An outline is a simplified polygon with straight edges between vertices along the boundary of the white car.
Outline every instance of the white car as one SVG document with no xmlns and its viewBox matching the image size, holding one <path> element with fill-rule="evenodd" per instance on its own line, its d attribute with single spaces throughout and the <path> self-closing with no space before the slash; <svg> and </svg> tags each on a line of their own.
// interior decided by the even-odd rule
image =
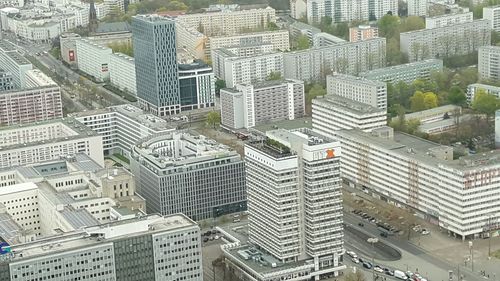
<svg viewBox="0 0 500 281">
<path fill-rule="evenodd" d="M 374 271 L 381 273 L 385 272 L 384 271 L 380 266 L 376 265 L 374 268 Z"/>
<path fill-rule="evenodd" d="M 357 257 L 353 257 L 352 259 L 352 263 L 353 262 L 357 264 L 360 262 L 358 258 Z"/>
<path fill-rule="evenodd" d="M 421 234 L 424 235 L 429 235 L 430 233 L 430 231 L 426 229 L 422 229 Z"/>
<path fill-rule="evenodd" d="M 355 252 L 351 251 L 347 251 L 346 254 L 353 258 L 357 258 L 357 254 Z"/>
</svg>

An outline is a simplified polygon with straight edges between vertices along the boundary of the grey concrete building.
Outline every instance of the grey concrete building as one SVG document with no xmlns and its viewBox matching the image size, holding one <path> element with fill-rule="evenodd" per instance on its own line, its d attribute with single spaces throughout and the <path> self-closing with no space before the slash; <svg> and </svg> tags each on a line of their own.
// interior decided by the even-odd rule
<svg viewBox="0 0 500 281">
<path fill-rule="evenodd" d="M 9 42 L 5 40 L 0 40 L 0 66 L 6 71 L 12 73 L 12 80 L 15 88 L 26 88 L 26 80 L 25 76 L 27 71 L 33 69 L 32 64 L 17 51 L 15 46 Z"/>
<path fill-rule="evenodd" d="M 221 124 L 225 127 L 231 130 L 233 129 L 250 128 L 263 123 L 281 120 L 292 120 L 303 116 L 305 112 L 304 82 L 296 80 L 282 80 L 280 81 L 268 81 L 255 84 L 246 84 L 238 85 L 233 89 L 222 89 L 220 94 L 221 96 Z"/>
<path fill-rule="evenodd" d="M 0 69 L 0 91 L 12 90 L 14 87 L 13 81 L 12 78 L 13 78 L 11 73 L 6 71 L 2 69 Z"/>
<path fill-rule="evenodd" d="M 324 80 L 326 75 L 333 72 L 355 75 L 359 73 L 378 68 L 384 67 L 386 62 L 386 38 L 375 38 L 373 39 L 356 42 L 348 42 L 336 44 L 336 45 L 284 53 L 283 55 L 284 71 L 284 77 L 288 79 L 296 79 L 304 81 L 317 81 Z"/>
<path fill-rule="evenodd" d="M 470 104 L 474 101 L 475 95 L 479 90 L 483 90 L 484 91 L 488 94 L 496 96 L 498 98 L 500 98 L 500 87 L 496 86 L 493 86 L 485 84 L 478 83 L 474 83 L 467 86 L 467 93 L 466 91 L 467 102 Z"/>
<path fill-rule="evenodd" d="M 500 47 L 494 46 L 484 46 L 479 48 L 478 55 L 478 70 L 479 78 L 485 80 L 496 80 L 500 79 Z"/>
<path fill-rule="evenodd" d="M 137 192 L 147 200 L 147 213 L 157 212 L 165 215 L 179 213 L 183 213 L 195 220 L 201 220 L 239 211 L 246 210 L 246 189 L 244 172 L 245 168 L 240 155 L 227 147 L 204 137 L 181 132 L 154 136 L 141 140 L 132 150 L 131 169 L 136 178 Z"/>
<path fill-rule="evenodd" d="M 149 215 L 122 221 L 117 221 L 101 226 L 86 227 L 81 230 L 66 233 L 32 242 L 8 246 L 6 253 L 0 256 L 0 280 L 5 281 L 38 280 L 89 280 L 94 281 L 113 280 L 136 281 L 150 280 L 159 281 L 184 280 L 193 281 L 203 281 L 203 276 L 201 252 L 200 230 L 196 223 L 181 214 L 171 216 Z"/>
<path fill-rule="evenodd" d="M 382 109 L 387 109 L 387 84 L 383 82 L 370 80 L 354 76 L 339 74 L 327 76 L 327 93 L 344 97 L 356 101 L 370 105 L 370 106 Z"/>
<path fill-rule="evenodd" d="M 431 58 L 444 58 L 456 55 L 465 55 L 477 51 L 479 47 L 490 45 L 491 37 L 491 28 L 488 20 L 481 19 L 470 22 L 459 23 L 448 26 L 405 32 L 400 34 L 400 51 L 408 55 L 409 62 L 418 61 Z"/>
<path fill-rule="evenodd" d="M 370 71 L 364 72 L 359 74 L 359 76 L 370 80 L 386 82 L 387 83 L 395 84 L 401 81 L 408 84 L 414 83 L 413 82 L 418 79 L 428 79 L 433 71 L 443 71 L 443 61 L 438 59 L 428 59 L 425 60 L 409 63 L 388 67 L 376 69 Z"/>
<path fill-rule="evenodd" d="M 141 15 L 133 17 L 132 26 L 134 53 L 136 72 L 137 96 L 141 108 L 158 116 L 162 116 L 179 113 L 181 105 L 179 90 L 175 30 L 175 22 L 167 18 L 156 15 Z"/>
</svg>

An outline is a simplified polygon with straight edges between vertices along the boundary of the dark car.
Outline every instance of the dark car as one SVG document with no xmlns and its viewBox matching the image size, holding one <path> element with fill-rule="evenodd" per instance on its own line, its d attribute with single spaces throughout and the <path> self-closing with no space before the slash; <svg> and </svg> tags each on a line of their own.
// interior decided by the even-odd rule
<svg viewBox="0 0 500 281">
<path fill-rule="evenodd" d="M 363 262 L 363 267 L 368 268 L 366 269 L 370 269 L 374 266 L 369 262 Z"/>
<path fill-rule="evenodd" d="M 364 227 L 364 223 L 361 222 L 357 224 L 359 225 L 357 226 Z"/>
<path fill-rule="evenodd" d="M 388 233 L 386 232 L 382 232 L 381 231 L 380 236 L 386 238 L 388 237 Z"/>
<path fill-rule="evenodd" d="M 208 236 L 207 238 L 206 236 L 204 239 L 203 237 L 203 242 L 208 242 L 209 240 Z"/>
</svg>

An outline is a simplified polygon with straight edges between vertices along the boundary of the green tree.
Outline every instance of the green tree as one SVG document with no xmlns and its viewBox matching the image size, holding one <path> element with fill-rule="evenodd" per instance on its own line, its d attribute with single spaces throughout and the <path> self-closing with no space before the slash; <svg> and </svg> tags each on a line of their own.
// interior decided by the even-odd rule
<svg viewBox="0 0 500 281">
<path fill-rule="evenodd" d="M 268 30 L 273 31 L 279 30 L 279 27 L 275 24 L 277 23 L 271 22 L 270 22 L 267 24 Z"/>
<path fill-rule="evenodd" d="M 405 132 L 409 134 L 414 134 L 418 132 L 420 124 L 421 124 L 419 120 L 417 119 L 411 119 L 406 122 L 406 128 Z"/>
<path fill-rule="evenodd" d="M 464 92 L 461 88 L 457 86 L 453 86 L 450 90 L 447 97 L 448 102 L 452 104 L 459 105 L 464 105 L 466 101 L 466 97 Z"/>
<path fill-rule="evenodd" d="M 481 113 L 485 114 L 489 117 L 493 115 L 498 108 L 499 104 L 499 101 L 497 97 L 489 94 L 485 92 L 482 88 L 475 93 L 474 99 L 472 103 L 472 108 L 479 113 Z"/>
<path fill-rule="evenodd" d="M 387 38 L 394 38 L 399 35 L 399 30 L 400 20 L 398 16 L 392 16 L 394 15 L 385 14 L 378 22 L 378 26 L 380 35 Z"/>
<path fill-rule="evenodd" d="M 108 47 L 111 48 L 114 53 L 119 52 L 133 57 L 134 53 L 133 52 L 133 47 L 131 43 L 125 42 L 113 42 L 108 44 Z"/>
<path fill-rule="evenodd" d="M 224 80 L 218 79 L 217 79 L 215 83 L 215 91 L 218 96 L 220 94 L 220 90 L 224 88 L 226 88 L 226 82 Z"/>
<path fill-rule="evenodd" d="M 307 49 L 310 47 L 310 43 L 308 38 L 306 35 L 300 34 L 296 39 L 296 49 L 298 50 L 302 50 Z"/>
<path fill-rule="evenodd" d="M 425 109 L 429 109 L 434 108 L 438 106 L 438 99 L 436 94 L 432 92 L 428 92 L 424 93 L 424 101 Z"/>
<path fill-rule="evenodd" d="M 416 91 L 412 97 L 410 98 L 411 110 L 414 112 L 425 110 L 425 103 L 424 101 L 425 95 L 424 93 L 420 91 Z"/>
<path fill-rule="evenodd" d="M 281 80 L 282 78 L 281 73 L 279 72 L 271 72 L 267 77 L 266 81 L 267 79 L 268 81 L 272 80 Z"/>
<path fill-rule="evenodd" d="M 217 111 L 211 111 L 207 114 L 206 121 L 209 126 L 213 126 L 214 130 L 216 127 L 216 126 L 220 124 L 221 118 L 220 113 Z"/>
<path fill-rule="evenodd" d="M 425 27 L 425 22 L 423 18 L 416 16 L 409 16 L 403 21 L 399 30 L 401 32 L 406 32 L 415 30 L 424 29 Z"/>
<path fill-rule="evenodd" d="M 492 31 L 491 34 L 491 44 L 495 46 L 498 46 L 500 43 L 500 33 L 495 31 Z"/>
<path fill-rule="evenodd" d="M 326 95 L 326 91 L 322 85 L 318 84 L 314 84 L 307 94 L 306 98 L 306 102 L 310 104 L 315 97 L 322 96 Z"/>
</svg>

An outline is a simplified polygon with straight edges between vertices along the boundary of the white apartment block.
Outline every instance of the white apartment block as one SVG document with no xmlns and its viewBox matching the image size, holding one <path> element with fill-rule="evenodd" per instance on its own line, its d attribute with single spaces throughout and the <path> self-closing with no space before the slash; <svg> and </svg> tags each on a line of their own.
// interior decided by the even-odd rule
<svg viewBox="0 0 500 281">
<path fill-rule="evenodd" d="M 500 87 L 483 84 L 479 83 L 475 83 L 467 86 L 467 93 L 466 91 L 467 102 L 470 104 L 474 101 L 475 95 L 479 90 L 485 91 L 488 94 L 496 96 L 498 98 L 500 98 Z"/>
<path fill-rule="evenodd" d="M 425 28 L 427 29 L 431 29 L 441 27 L 450 26 L 462 23 L 471 22 L 473 21 L 473 13 L 471 12 L 467 12 L 465 13 L 447 14 L 438 16 L 430 17 L 426 17 L 425 20 Z"/>
<path fill-rule="evenodd" d="M 17 281 L 26 280 L 26 276 L 39 280 L 60 279 L 115 280 L 129 279 L 133 278 L 144 280 L 167 281 L 176 279 L 190 281 L 203 281 L 203 276 L 200 227 L 193 221 L 181 214 L 177 214 L 163 217 L 159 215 L 153 214 L 121 221 L 112 222 L 107 225 L 92 226 L 35 241 L 10 246 L 7 254 L 0 263 L 2 281 Z"/>
<path fill-rule="evenodd" d="M 319 23 L 322 17 L 331 17 L 334 22 L 350 22 L 355 20 L 370 21 L 374 21 L 379 19 L 391 11 L 394 16 L 398 14 L 398 0 L 375 0 L 371 1 L 361 0 L 311 0 L 307 2 L 307 18 L 309 23 Z"/>
<path fill-rule="evenodd" d="M 18 53 L 15 46 L 9 42 L 5 40 L 0 40 L 0 64 L 3 70 L 12 74 L 12 81 L 15 88 L 26 88 L 26 80 L 25 76 L 27 71 L 33 69 L 32 64 L 28 60 Z"/>
<path fill-rule="evenodd" d="M 110 76 L 110 71 L 109 66 L 110 56 L 112 52 L 111 48 L 101 46 L 89 40 L 85 39 L 81 39 L 76 41 L 76 46 L 78 55 L 77 58 L 77 62 L 79 70 L 95 78 L 96 80 L 101 82 L 109 80 Z"/>
<path fill-rule="evenodd" d="M 484 46 L 479 48 L 478 53 L 478 70 L 479 78 L 481 79 L 500 80 L 500 47 L 494 46 Z"/>
<path fill-rule="evenodd" d="M 226 82 L 226 87 L 231 88 L 238 84 L 249 84 L 257 82 L 265 81 L 271 73 L 278 73 L 283 74 L 283 53 L 279 52 L 268 53 L 260 54 L 248 57 L 239 57 L 234 53 L 225 49 L 217 49 L 212 54 L 212 63 L 215 75 Z"/>
<path fill-rule="evenodd" d="M 23 125 L 11 126 L 0 128 L 0 168 L 26 165 L 45 161 L 54 160 L 79 153 L 84 153 L 100 165 L 104 166 L 102 137 L 72 118 L 62 118 Z"/>
<path fill-rule="evenodd" d="M 42 121 L 46 120 L 57 119 L 63 117 L 63 107 L 61 97 L 61 91 L 58 85 L 49 85 L 47 86 L 38 86 L 40 87 L 26 89 L 5 91 L 0 94 L 0 125 L 5 126 L 10 126 L 16 124 L 22 124 Z"/>
<path fill-rule="evenodd" d="M 120 153 L 128 156 L 134 144 L 141 139 L 148 137 L 152 135 L 161 134 L 174 131 L 175 127 L 170 125 L 166 120 L 157 117 L 151 114 L 147 114 L 140 109 L 132 105 L 118 105 L 98 110 L 74 113 L 73 116 L 76 120 L 102 136 L 103 142 L 103 150 L 105 155 Z"/>
<path fill-rule="evenodd" d="M 324 80 L 326 75 L 333 72 L 355 75 L 361 72 L 367 71 L 385 66 L 386 58 L 386 38 L 375 38 L 366 41 L 350 42 L 341 43 L 330 46 L 291 52 L 287 52 L 283 54 L 284 70 L 284 77 L 288 79 L 294 79 L 311 82 Z"/>
<path fill-rule="evenodd" d="M 483 19 L 485 19 L 489 20 L 491 29 L 497 32 L 500 32 L 500 5 L 495 5 L 497 6 L 485 7 L 483 9 Z"/>
<path fill-rule="evenodd" d="M 257 125 L 269 122 L 283 120 L 292 120 L 303 116 L 305 109 L 304 84 L 302 81 L 294 80 L 284 80 L 282 81 L 268 81 L 260 83 L 247 85 L 241 84 L 236 85 L 234 89 L 221 89 L 220 97 L 221 107 L 221 122 L 222 126 L 231 129 L 251 128 Z"/>
<path fill-rule="evenodd" d="M 496 203 L 500 198 L 500 191 L 496 187 L 500 177 L 499 153 L 495 151 L 453 159 L 453 148 L 435 143 L 402 133 L 393 133 L 390 127 L 367 133 L 357 130 L 344 130 L 335 132 L 342 148 L 341 169 L 342 177 L 352 185 L 362 188 L 373 195 L 396 205 L 408 208 L 423 215 L 425 219 L 437 224 L 451 234 L 460 236 L 462 239 L 473 238 L 490 230 L 498 229 L 500 225 L 500 206 Z"/>
<path fill-rule="evenodd" d="M 313 41 L 313 38 L 315 34 L 321 33 L 321 30 L 318 28 L 313 26 L 299 21 L 296 21 L 291 24 L 290 23 L 289 29 L 290 37 L 295 38 L 299 37 L 298 36 L 302 35 L 306 36 L 309 40 L 312 45 Z"/>
<path fill-rule="evenodd" d="M 249 229 L 249 242 L 258 246 L 260 250 L 249 251 L 247 245 L 232 249 L 223 249 L 229 262 L 237 266 L 242 276 L 252 276 L 252 280 L 269 280 L 270 276 L 276 277 L 282 280 L 292 279 L 297 280 L 319 280 L 331 274 L 337 275 L 339 270 L 346 267 L 338 263 L 344 252 L 343 245 L 343 223 L 340 169 L 341 152 L 339 143 L 305 130 L 290 131 L 282 130 L 275 130 L 266 132 L 266 141 L 245 144 L 246 175 L 248 192 Z M 260 251 L 267 253 L 264 265 L 250 267 L 251 257 L 258 255 Z M 287 270 L 279 267 L 286 266 Z"/>
<path fill-rule="evenodd" d="M 32 88 L 48 86 L 58 86 L 52 79 L 38 69 L 33 69 L 25 72 L 26 88 Z"/>
<path fill-rule="evenodd" d="M 368 132 L 375 128 L 387 125 L 387 112 L 385 109 L 381 109 L 337 95 L 327 95 L 324 97 L 318 97 L 312 100 L 312 126 L 314 131 L 325 136 L 333 137 L 335 131 L 345 129 L 359 129 Z"/>
<path fill-rule="evenodd" d="M 241 33 L 242 30 L 252 30 L 266 28 L 269 22 L 276 22 L 275 10 L 270 7 L 262 9 L 254 9 L 234 11 L 225 11 L 201 13 L 179 15 L 175 20 L 182 22 L 188 27 L 194 28 L 200 31 L 207 36 L 212 36 L 233 35 Z"/>
<path fill-rule="evenodd" d="M 175 25 L 176 43 L 178 48 L 186 51 L 196 59 L 205 59 L 209 56 L 206 55 L 207 51 L 206 44 L 207 46 L 208 37 L 199 31 L 194 27 L 192 27 L 180 21 L 176 21 Z"/>
<path fill-rule="evenodd" d="M 407 32 L 400 34 L 400 51 L 407 54 L 410 62 L 433 58 L 444 58 L 456 55 L 464 55 L 469 54 L 477 50 L 482 46 L 486 46 L 490 45 L 491 37 L 491 30 L 488 20 L 481 19 L 469 22 L 459 23 L 452 25 L 446 26 Z"/>
<path fill-rule="evenodd" d="M 344 43 L 347 41 L 346 40 L 324 32 L 319 32 L 321 33 L 314 34 L 313 37 L 313 47 L 321 47 L 330 46 L 338 44 Z"/>
<path fill-rule="evenodd" d="M 109 75 L 110 83 L 122 91 L 135 95 L 137 94 L 136 85 L 135 62 L 133 58 L 124 54 L 120 53 L 112 53 L 109 58 Z"/>
<path fill-rule="evenodd" d="M 427 6 L 428 0 L 407 0 L 406 3 L 407 1 L 408 16 L 426 16 L 427 14 Z"/>
<path fill-rule="evenodd" d="M 370 80 L 379 81 L 394 84 L 396 84 L 401 81 L 407 84 L 411 84 L 418 79 L 429 79 L 432 73 L 436 71 L 439 72 L 443 70 L 443 61 L 438 59 L 430 59 L 404 64 L 388 67 L 375 69 L 367 72 L 360 73 L 359 76 Z"/>
<path fill-rule="evenodd" d="M 500 110 L 497 110 L 495 113 L 495 131 L 494 135 L 495 141 L 495 146 L 496 148 L 500 148 Z"/>
<path fill-rule="evenodd" d="M 217 49 L 222 48 L 227 48 L 237 46 L 271 44 L 274 51 L 286 51 L 290 50 L 290 45 L 289 32 L 286 30 L 277 30 L 275 31 L 267 31 L 251 33 L 246 33 L 237 35 L 227 36 L 212 36 L 208 38 L 207 45 L 207 53 Z"/>
<path fill-rule="evenodd" d="M 307 1 L 305 0 L 291 0 L 290 3 L 290 16 L 295 19 L 300 19 L 306 17 L 307 13 Z"/>
<path fill-rule="evenodd" d="M 370 80 L 358 77 L 347 75 L 337 74 L 327 76 L 327 94 L 331 94 L 340 96 L 369 105 L 373 107 L 386 110 L 387 108 L 387 84 L 383 82 Z"/>
</svg>

